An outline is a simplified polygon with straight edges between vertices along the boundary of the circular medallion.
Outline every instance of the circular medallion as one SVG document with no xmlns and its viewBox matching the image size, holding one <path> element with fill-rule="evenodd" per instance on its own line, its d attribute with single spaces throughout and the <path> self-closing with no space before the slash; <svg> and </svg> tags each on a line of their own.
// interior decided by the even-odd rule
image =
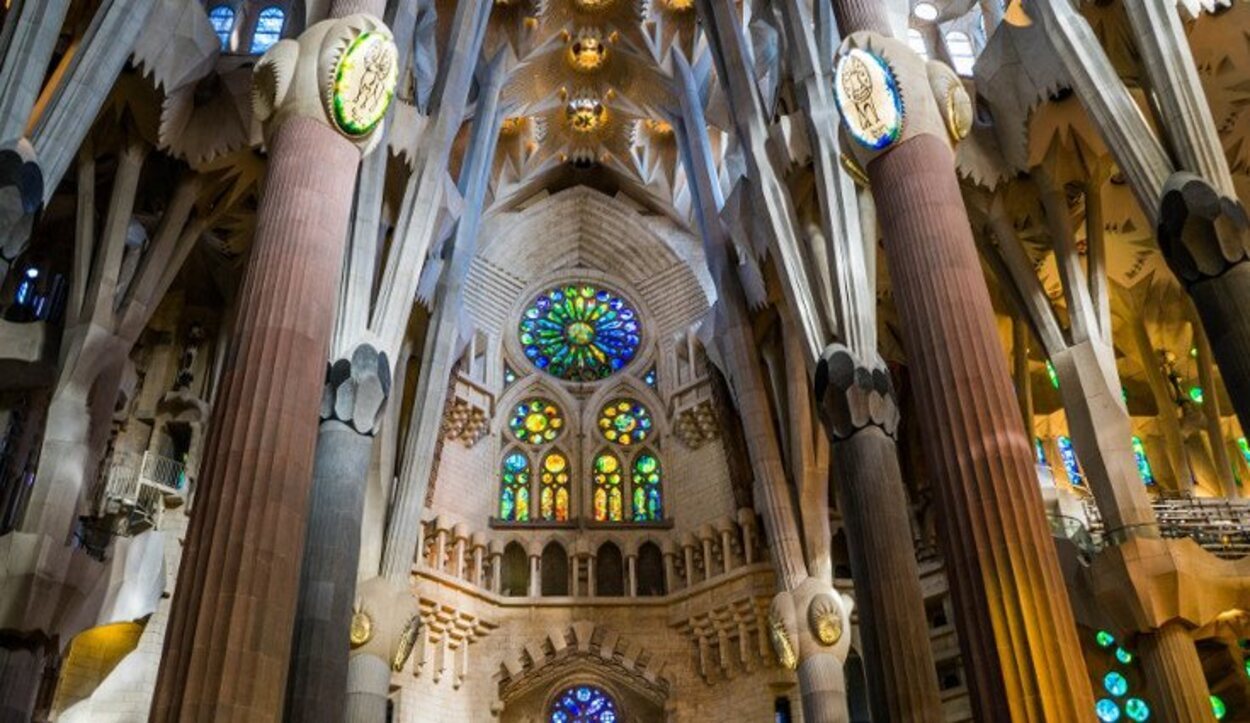
<svg viewBox="0 0 1250 723">
<path fill-rule="evenodd" d="M 330 100 L 332 118 L 338 130 L 351 137 L 361 137 L 370 133 L 383 119 L 393 99 L 398 77 L 398 51 L 390 35 L 379 31 L 365 31 L 356 37 L 339 59 L 334 71 Z"/>
<path fill-rule="evenodd" d="M 358 611 L 353 614 L 350 625 L 350 643 L 352 647 L 358 647 L 365 644 L 372 638 L 373 630 L 373 621 L 367 614 L 362 611 Z"/>
<path fill-rule="evenodd" d="M 844 123 L 849 133 L 857 142 L 870 149 L 882 150 L 899 139 L 904 121 L 904 110 L 894 74 L 880 57 L 861 49 L 850 49 L 838 62 L 834 81 L 836 101 Z"/>
<path fill-rule="evenodd" d="M 541 399 L 530 399 L 518 404 L 509 422 L 509 426 L 516 440 L 534 445 L 539 445 L 552 441 L 558 437 L 562 430 L 564 422 L 558 406 Z"/>
<path fill-rule="evenodd" d="M 624 446 L 628 446 L 645 441 L 652 426 L 651 415 L 645 406 L 637 402 L 625 399 L 619 399 L 605 405 L 601 411 L 598 423 L 601 433 L 605 440 Z"/>
<path fill-rule="evenodd" d="M 565 380 L 588 382 L 604 379 L 626 366 L 634 357 L 641 340 L 641 327 L 634 310 L 627 302 L 607 291 L 590 285 L 572 286 L 553 288 L 542 294 L 523 312 L 519 327 L 519 339 L 525 354 L 535 366 Z"/>
</svg>

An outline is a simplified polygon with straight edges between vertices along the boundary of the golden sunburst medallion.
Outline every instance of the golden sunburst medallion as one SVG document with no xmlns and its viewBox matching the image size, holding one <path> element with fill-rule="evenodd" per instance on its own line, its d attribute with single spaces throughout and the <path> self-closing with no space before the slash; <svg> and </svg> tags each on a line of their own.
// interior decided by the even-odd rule
<svg viewBox="0 0 1250 723">
<path fill-rule="evenodd" d="M 353 648 L 363 645 L 371 640 L 373 633 L 373 622 L 369 615 L 362 611 L 356 611 L 352 617 L 350 627 L 350 643 Z"/>
</svg>

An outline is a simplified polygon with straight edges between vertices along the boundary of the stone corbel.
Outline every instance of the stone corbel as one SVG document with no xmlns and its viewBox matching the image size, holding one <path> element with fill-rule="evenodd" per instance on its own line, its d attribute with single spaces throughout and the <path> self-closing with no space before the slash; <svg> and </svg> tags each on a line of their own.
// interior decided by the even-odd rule
<svg viewBox="0 0 1250 723">
<path fill-rule="evenodd" d="M 359 148 L 362 155 L 369 153 L 382 137 L 375 131 L 381 124 L 393 99 L 398 77 L 399 55 L 392 34 L 382 20 L 364 13 L 315 23 L 296 39 L 282 39 L 268 50 L 254 68 L 253 110 L 263 129 L 267 144 L 280 124 L 293 117 L 302 117 L 316 120 L 330 127 Z"/>
<path fill-rule="evenodd" d="M 879 360 L 869 367 L 846 347 L 838 343 L 828 347 L 819 361 L 815 381 L 815 393 L 820 400 L 819 409 L 828 430 L 835 440 L 848 439 L 866 427 L 876 426 L 892 438 L 896 438 L 900 417 L 890 376 L 884 364 Z"/>
</svg>

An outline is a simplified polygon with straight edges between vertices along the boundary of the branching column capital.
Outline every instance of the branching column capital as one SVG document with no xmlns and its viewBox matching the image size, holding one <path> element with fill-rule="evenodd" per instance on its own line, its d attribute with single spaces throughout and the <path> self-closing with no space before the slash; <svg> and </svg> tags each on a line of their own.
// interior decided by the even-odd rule
<svg viewBox="0 0 1250 723">
<path fill-rule="evenodd" d="M 835 343 L 826 349 L 818 363 L 815 386 L 821 416 L 833 441 L 848 439 L 869 426 L 879 428 L 891 438 L 896 438 L 899 421 L 899 413 L 890 375 L 883 362 L 879 360 L 870 365 L 864 363 L 846 347 Z"/>
<path fill-rule="evenodd" d="M 350 358 L 341 358 L 328 365 L 326 383 L 324 388 L 320 414 L 322 421 L 336 420 L 350 426 L 360 434 L 371 435 L 375 432 L 391 388 L 391 372 L 387 355 L 368 344 L 360 344 L 353 352 Z"/>
</svg>

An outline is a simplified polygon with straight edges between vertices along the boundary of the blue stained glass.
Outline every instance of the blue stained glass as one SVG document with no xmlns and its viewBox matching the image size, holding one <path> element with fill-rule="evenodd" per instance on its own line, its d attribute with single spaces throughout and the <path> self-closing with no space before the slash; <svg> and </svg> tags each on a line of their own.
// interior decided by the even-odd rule
<svg viewBox="0 0 1250 723">
<path fill-rule="evenodd" d="M 1119 705 L 1111 699 L 1103 698 L 1096 703 L 1096 714 L 1099 720 L 1105 723 L 1113 723 L 1121 719 L 1121 711 Z"/>
<path fill-rule="evenodd" d="M 1037 459 L 1037 464 L 1048 470 L 1050 467 L 1045 451 L 1043 443 L 1040 438 L 1035 438 L 1035 451 Z"/>
<path fill-rule="evenodd" d="M 260 12 L 253 33 L 250 49 L 251 54 L 262 54 L 279 41 L 281 38 L 285 23 L 285 13 L 280 7 L 272 6 L 266 8 Z"/>
<path fill-rule="evenodd" d="M 567 690 L 558 696 L 550 712 L 549 723 L 616 723 L 618 719 L 615 703 L 612 698 L 599 688 L 590 686 L 577 686 Z"/>
<path fill-rule="evenodd" d="M 646 373 L 644 377 L 644 382 L 653 389 L 657 387 L 658 377 L 656 368 L 653 365 Z"/>
<path fill-rule="evenodd" d="M 209 17 L 210 21 L 223 49 L 228 48 L 236 17 L 235 11 L 231 7 L 224 5 L 220 5 L 213 8 L 209 11 Z"/>
<path fill-rule="evenodd" d="M 1127 680 L 1122 674 L 1113 671 L 1108 673 L 1104 676 L 1103 683 L 1104 688 L 1107 692 L 1116 697 L 1121 697 L 1127 694 L 1129 685 Z"/>
<path fill-rule="evenodd" d="M 1155 480 L 1144 447 L 1141 437 L 1135 436 L 1132 439 L 1132 447 L 1138 470 L 1144 484 L 1149 485 L 1155 485 Z"/>
<path fill-rule="evenodd" d="M 1070 439 L 1066 436 L 1060 436 L 1057 441 L 1058 446 L 1065 470 L 1071 483 L 1078 486 L 1083 484 L 1083 476 Z"/>
<path fill-rule="evenodd" d="M 1133 661 L 1133 654 L 1121 647 L 1117 647 L 1115 654 L 1116 659 L 1121 663 L 1127 665 Z"/>
<path fill-rule="evenodd" d="M 523 314 L 519 326 L 519 337 L 525 354 L 535 366 L 561 379 L 578 382 L 589 382 L 604 379 L 623 368 L 634 358 L 641 340 L 641 326 L 633 309 L 621 299 L 611 293 L 590 285 L 570 286 L 551 289 L 539 296 Z"/>
</svg>

